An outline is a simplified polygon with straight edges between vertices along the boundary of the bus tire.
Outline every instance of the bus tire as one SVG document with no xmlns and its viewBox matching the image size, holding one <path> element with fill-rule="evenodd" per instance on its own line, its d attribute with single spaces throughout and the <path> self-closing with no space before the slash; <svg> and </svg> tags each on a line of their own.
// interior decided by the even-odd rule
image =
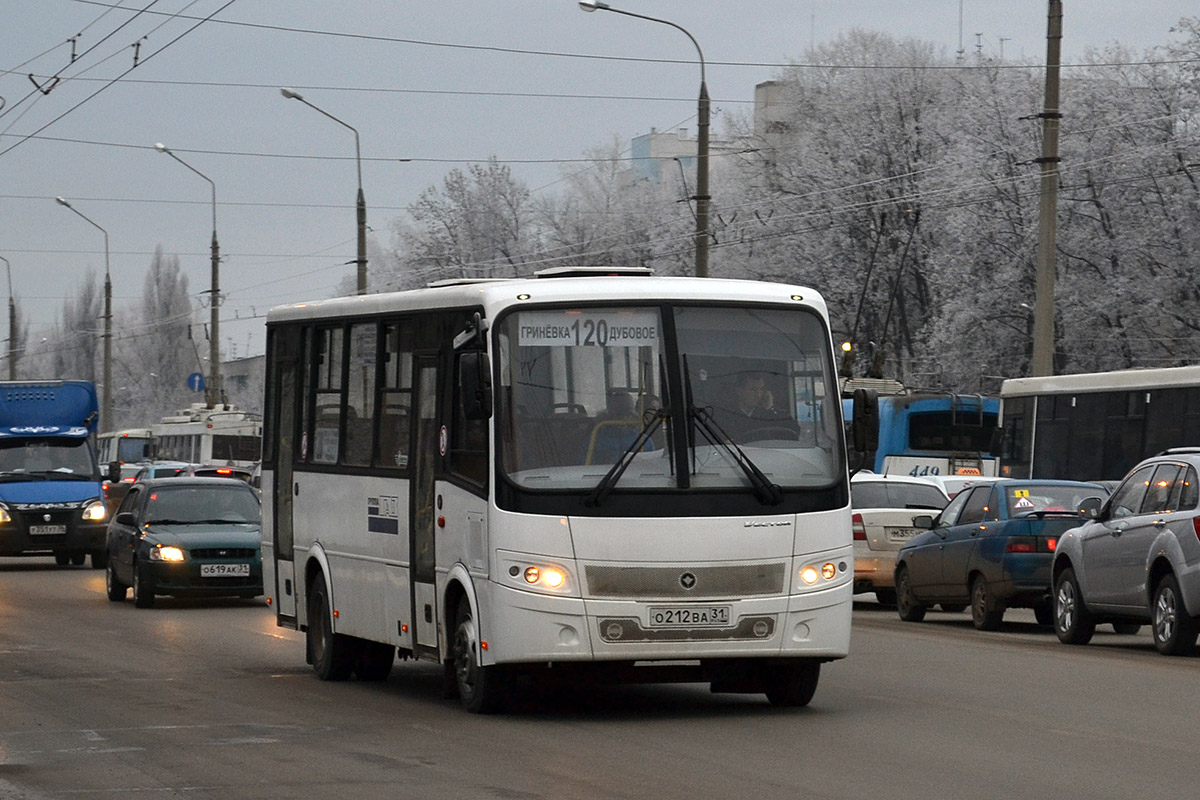
<svg viewBox="0 0 1200 800">
<path fill-rule="evenodd" d="M 70 555 L 71 564 L 75 566 L 80 566 L 84 564 L 88 554 L 84 551 L 73 551 Z"/>
<path fill-rule="evenodd" d="M 793 665 L 770 667 L 766 681 L 765 694 L 771 705 L 778 707 L 800 707 L 807 706 L 813 698 L 819 681 L 820 662 L 803 662 Z"/>
<path fill-rule="evenodd" d="M 142 568 L 135 562 L 133 566 L 133 585 L 132 585 L 135 607 L 144 609 L 153 607 L 155 600 L 155 596 L 153 583 L 144 576 Z"/>
<path fill-rule="evenodd" d="M 501 711 L 507 699 L 508 681 L 504 668 L 497 666 L 484 667 L 480 664 L 478 634 L 469 601 L 464 597 L 459 603 L 456 613 L 456 621 L 452 652 L 456 683 L 460 700 L 464 708 L 470 713 L 489 714 Z"/>
<path fill-rule="evenodd" d="M 70 564 L 71 555 L 69 552 L 59 551 L 55 551 L 53 555 L 55 562 L 57 566 L 66 566 Z"/>
<path fill-rule="evenodd" d="M 342 681 L 349 679 L 355 664 L 354 640 L 350 636 L 334 633 L 328 590 L 323 574 L 317 573 L 309 592 L 307 639 L 314 669 L 319 680 Z"/>
<path fill-rule="evenodd" d="M 90 564 L 93 569 L 102 569 L 106 568 L 108 557 L 106 548 L 100 548 L 90 552 Z"/>
<path fill-rule="evenodd" d="M 357 655 L 354 662 L 354 673 L 360 681 L 381 682 L 387 679 L 393 667 L 396 656 L 396 649 L 393 645 L 365 640 L 359 643 Z"/>
</svg>

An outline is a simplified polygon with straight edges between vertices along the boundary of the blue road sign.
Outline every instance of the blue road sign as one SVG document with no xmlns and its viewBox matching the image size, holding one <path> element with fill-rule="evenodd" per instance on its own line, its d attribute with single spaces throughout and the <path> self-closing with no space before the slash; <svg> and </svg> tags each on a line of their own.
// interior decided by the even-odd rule
<svg viewBox="0 0 1200 800">
<path fill-rule="evenodd" d="M 189 375 L 187 379 L 187 384 L 189 389 L 195 392 L 202 392 L 205 388 L 204 376 L 198 372 Z"/>
</svg>

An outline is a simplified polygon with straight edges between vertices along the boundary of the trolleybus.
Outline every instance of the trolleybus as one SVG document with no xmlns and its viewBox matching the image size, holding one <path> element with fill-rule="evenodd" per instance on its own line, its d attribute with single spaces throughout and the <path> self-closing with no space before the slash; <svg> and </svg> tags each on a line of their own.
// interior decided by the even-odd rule
<svg viewBox="0 0 1200 800">
<path fill-rule="evenodd" d="M 202 403 L 196 403 L 174 415 L 164 417 L 160 423 L 153 426 L 155 457 L 159 459 L 209 465 L 214 464 L 230 466 L 253 467 L 259 463 L 261 456 L 262 419 L 258 415 L 240 410 L 228 405 L 218 405 L 211 408 Z"/>
<path fill-rule="evenodd" d="M 1138 461 L 1171 447 L 1200 445 L 1200 365 L 1011 379 L 1003 381 L 1001 393 L 1004 436 L 1003 473 L 1014 477 L 1057 478 L 1080 480 L 1120 480 Z"/>
<path fill-rule="evenodd" d="M 848 655 L 853 577 L 848 475 L 842 417 L 825 302 L 813 289 L 759 282 L 598 274 L 582 269 L 521 279 L 452 282 L 423 289 L 292 304 L 269 311 L 262 481 L 265 585 L 279 625 L 306 631 L 307 659 L 322 680 L 384 680 L 397 656 L 438 662 L 469 712 L 502 710 L 513 681 L 543 678 L 708 682 L 714 691 L 764 693 L 774 705 L 806 705 L 815 692 L 821 664 Z M 770 392 L 775 408 L 739 409 L 734 401 L 744 383 L 754 384 L 760 402 Z"/>
<path fill-rule="evenodd" d="M 97 435 L 98 461 L 104 468 L 114 462 L 121 464 L 147 461 L 153 459 L 153 432 L 149 427 L 104 432 Z"/>
<path fill-rule="evenodd" d="M 909 390 L 897 381 L 855 378 L 843 380 L 842 388 L 846 415 L 851 416 L 850 399 L 855 387 L 870 386 L 878 392 L 879 429 L 877 450 L 868 456 L 866 467 L 879 474 L 901 474 L 915 477 L 960 476 L 995 476 L 999 474 L 1000 431 L 999 426 L 999 397 L 924 390 Z"/>
</svg>

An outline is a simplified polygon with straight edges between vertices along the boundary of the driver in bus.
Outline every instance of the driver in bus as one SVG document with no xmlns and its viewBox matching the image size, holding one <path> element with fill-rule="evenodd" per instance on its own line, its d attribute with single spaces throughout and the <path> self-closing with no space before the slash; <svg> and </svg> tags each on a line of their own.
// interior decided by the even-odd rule
<svg viewBox="0 0 1200 800">
<path fill-rule="evenodd" d="M 772 394 L 766 384 L 765 378 L 762 374 L 753 372 L 743 372 L 738 376 L 734 390 L 735 408 L 718 418 L 717 422 L 733 440 L 740 443 L 748 441 L 747 435 L 757 430 L 775 430 L 776 434 L 766 438 L 781 438 L 777 433 L 780 428 L 795 429 L 795 423 L 786 415 L 780 412 L 774 407 Z"/>
</svg>

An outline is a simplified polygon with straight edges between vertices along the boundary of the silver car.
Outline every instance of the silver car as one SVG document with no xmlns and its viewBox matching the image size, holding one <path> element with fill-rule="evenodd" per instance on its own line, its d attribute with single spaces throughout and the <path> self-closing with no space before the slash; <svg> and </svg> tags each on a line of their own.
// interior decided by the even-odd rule
<svg viewBox="0 0 1200 800">
<path fill-rule="evenodd" d="M 1142 623 L 1150 622 L 1156 648 L 1165 655 L 1189 654 L 1195 649 L 1200 623 L 1200 448 L 1177 448 L 1140 462 L 1124 479 L 1106 503 L 1085 502 L 1080 512 L 1087 521 L 1063 535 L 1058 542 L 1052 571 L 1055 630 L 1061 642 L 1072 644 L 1087 644 L 1099 623 L 1113 623 L 1118 632 L 1135 632 Z"/>
</svg>

